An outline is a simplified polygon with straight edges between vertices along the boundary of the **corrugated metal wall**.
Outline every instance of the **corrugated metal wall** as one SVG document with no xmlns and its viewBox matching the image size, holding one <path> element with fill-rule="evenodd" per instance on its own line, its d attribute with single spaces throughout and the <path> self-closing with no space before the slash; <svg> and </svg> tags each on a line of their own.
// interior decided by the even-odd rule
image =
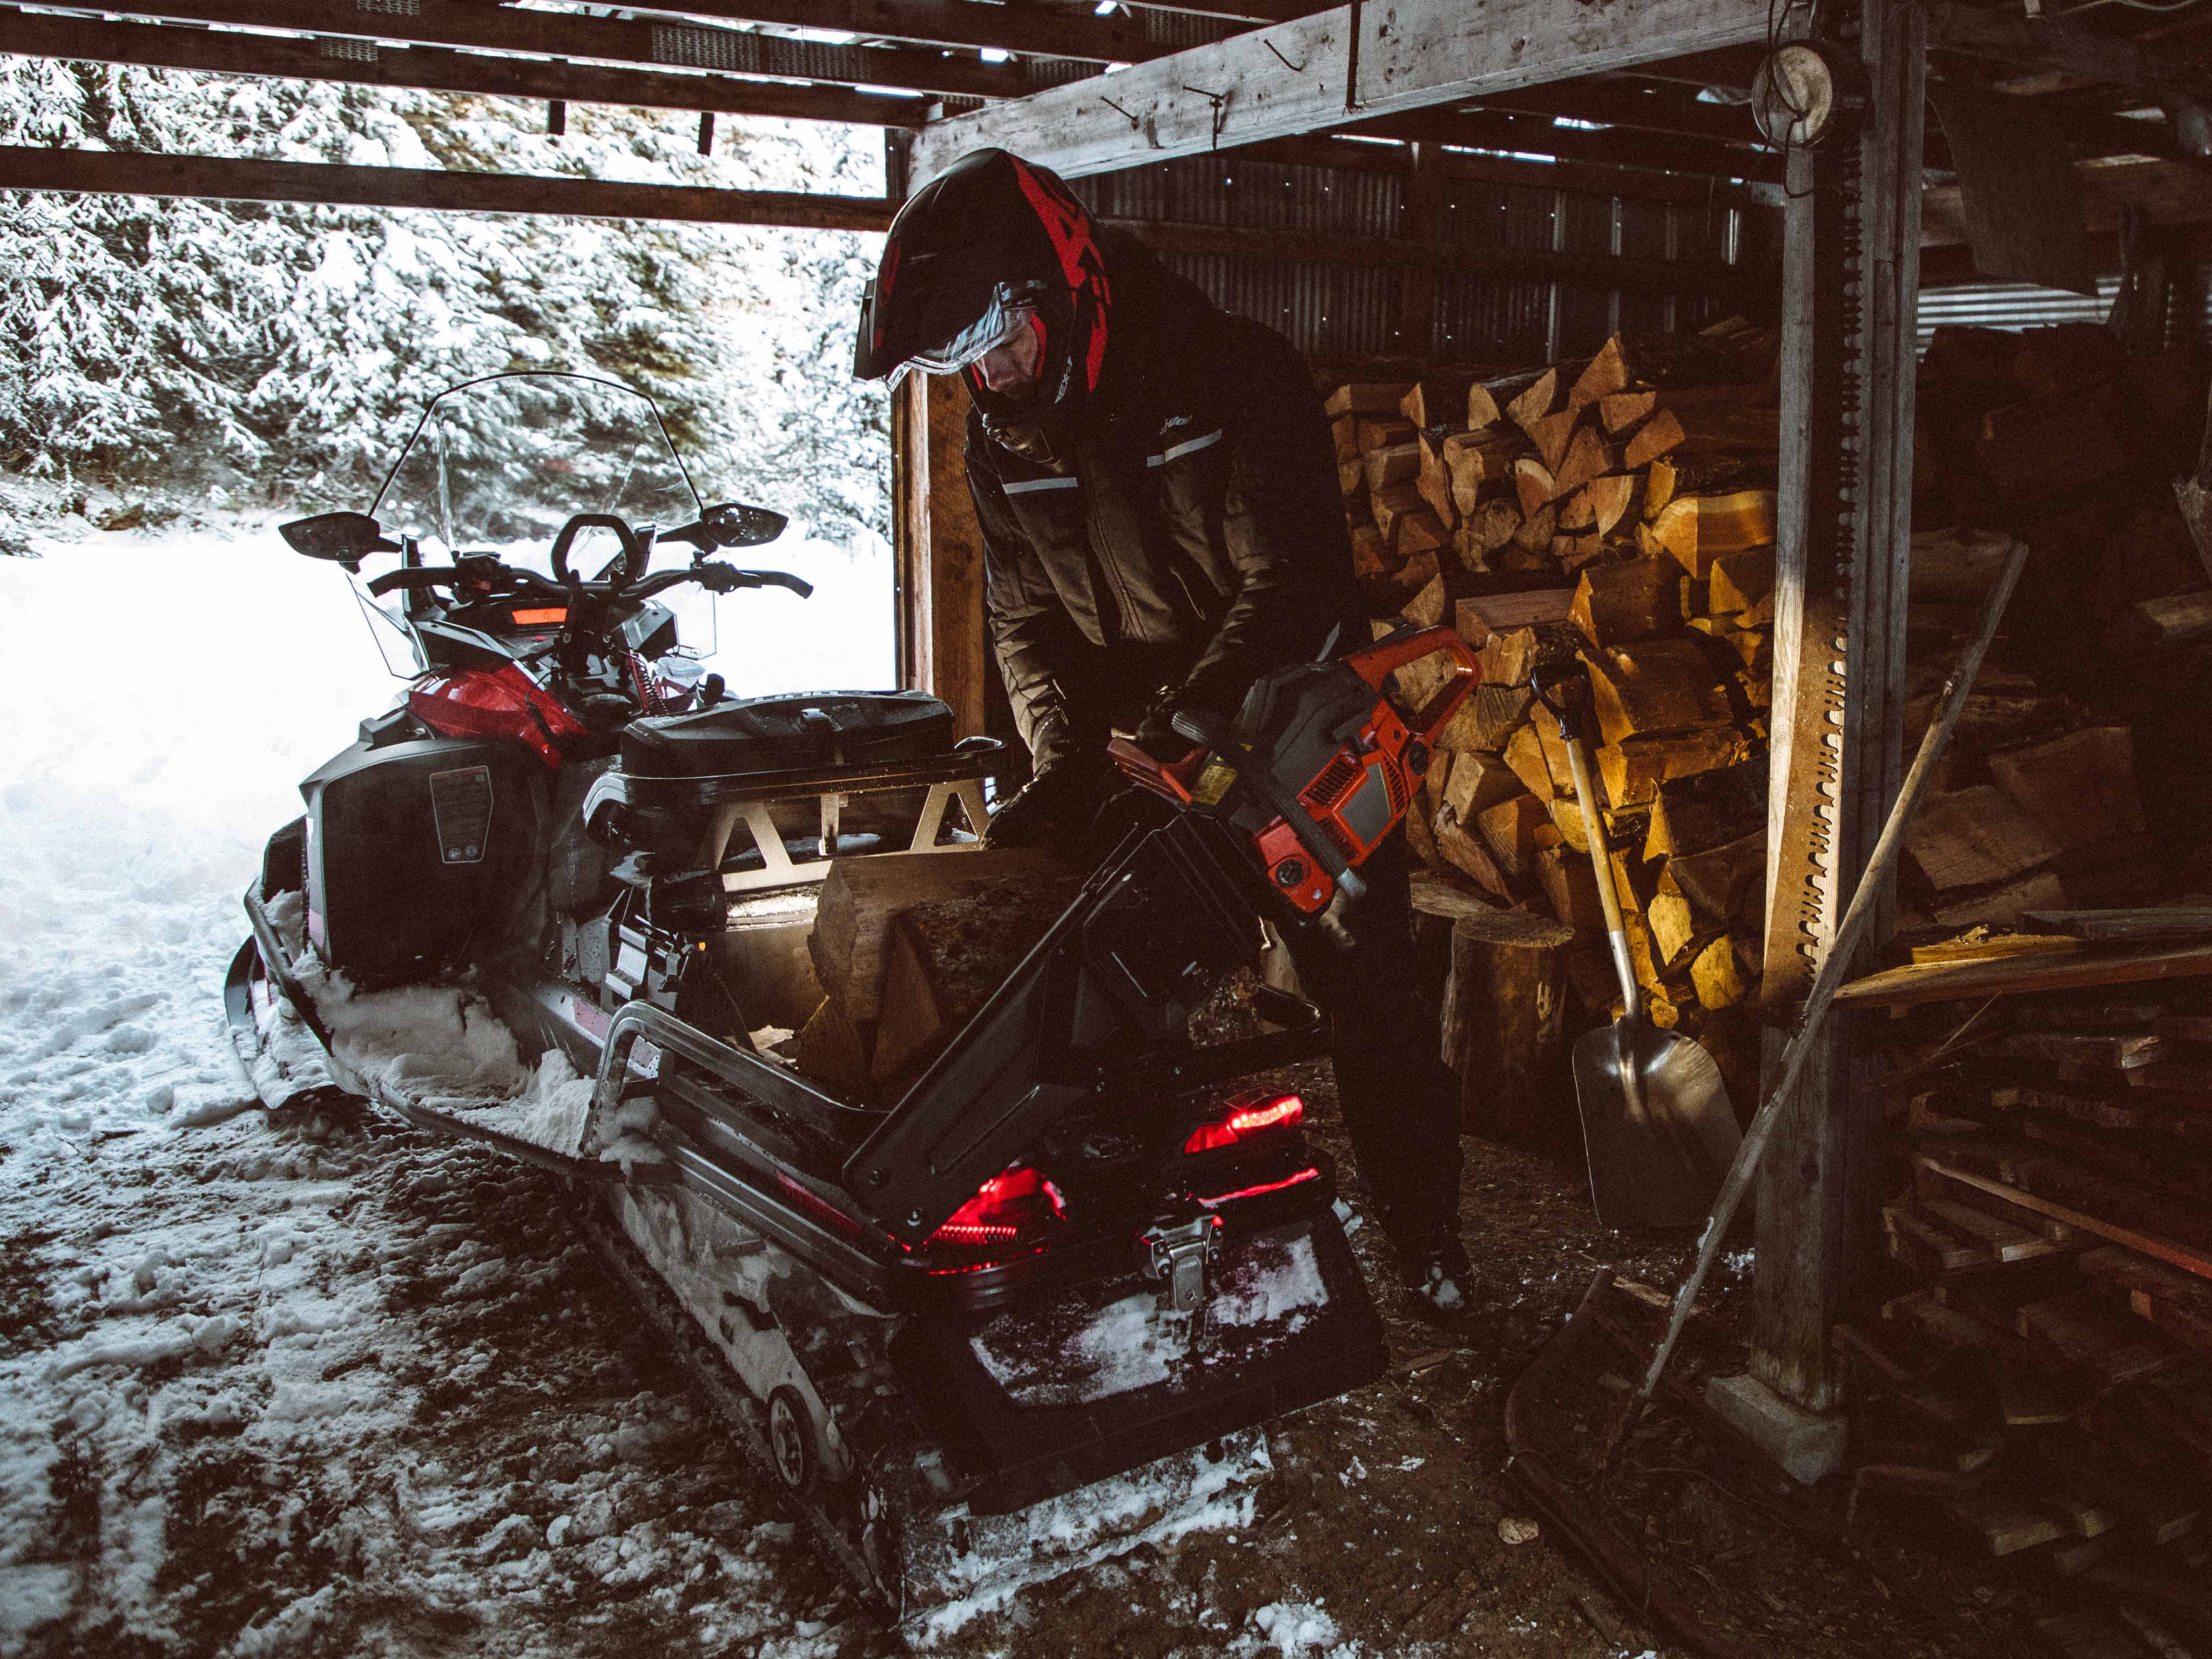
<svg viewBox="0 0 2212 1659">
<path fill-rule="evenodd" d="M 1278 327 L 1309 356 L 1411 358 L 1517 367 L 1592 352 L 1616 329 L 1654 331 L 1696 326 L 1723 314 L 1724 306 L 1656 290 L 1632 292 L 1545 280 L 1509 280 L 1456 270 L 1440 273 L 1428 338 L 1409 343 L 1399 334 L 1402 266 L 1169 252 L 1163 262 L 1204 289 L 1219 305 Z M 1372 240 L 1404 235 L 1409 179 L 1403 173 L 1250 161 L 1232 156 L 1196 157 L 1074 181 L 1074 189 L 1102 218 Z M 1740 209 L 1627 199 L 1534 184 L 1501 184 L 1455 177 L 1445 179 L 1436 238 L 1447 246 L 1738 264 L 1744 241 Z"/>
<path fill-rule="evenodd" d="M 1946 325 L 1972 325 L 2016 330 L 2069 323 L 2103 322 L 2108 316 L 2119 284 L 2116 276 L 2103 276 L 2095 298 L 2027 284 L 1995 283 L 1927 289 L 1921 293 L 1917 312 L 1918 345 L 1923 353 L 1936 327 Z M 2191 343 L 2212 345 L 2212 270 L 2180 272 L 2169 301 L 2166 332 L 2168 349 Z"/>
</svg>

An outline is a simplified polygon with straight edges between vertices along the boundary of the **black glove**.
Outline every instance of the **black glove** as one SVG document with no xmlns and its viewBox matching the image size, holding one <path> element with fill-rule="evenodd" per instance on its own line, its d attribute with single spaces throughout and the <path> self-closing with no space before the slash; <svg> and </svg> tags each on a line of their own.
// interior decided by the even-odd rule
<svg viewBox="0 0 2212 1659">
<path fill-rule="evenodd" d="M 1045 767 L 990 817 L 982 839 L 989 848 L 1018 848 L 1071 843 L 1081 833 L 1100 805 L 1110 769 L 1100 757 L 1079 756 L 1065 758 Z"/>
<path fill-rule="evenodd" d="M 1172 723 L 1175 709 L 1163 703 L 1146 714 L 1130 739 L 1154 758 L 1170 765 L 1184 760 L 1200 744 L 1175 730 Z"/>
</svg>

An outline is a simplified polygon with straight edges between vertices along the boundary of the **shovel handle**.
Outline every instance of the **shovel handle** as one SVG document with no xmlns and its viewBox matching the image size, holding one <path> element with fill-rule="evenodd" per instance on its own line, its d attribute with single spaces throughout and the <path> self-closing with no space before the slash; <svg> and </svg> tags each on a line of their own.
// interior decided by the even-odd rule
<svg viewBox="0 0 2212 1659">
<path fill-rule="evenodd" d="M 1532 687 L 1538 700 L 1558 722 L 1560 736 L 1567 750 L 1571 770 L 1607 933 L 1609 946 L 1624 997 L 1627 1018 L 1633 1022 L 1641 1017 L 1641 989 L 1636 979 L 1626 936 L 1625 921 L 1615 884 L 1604 830 L 1589 776 L 1586 749 L 1565 700 L 1554 701 L 1540 672 L 1532 677 Z"/>
</svg>

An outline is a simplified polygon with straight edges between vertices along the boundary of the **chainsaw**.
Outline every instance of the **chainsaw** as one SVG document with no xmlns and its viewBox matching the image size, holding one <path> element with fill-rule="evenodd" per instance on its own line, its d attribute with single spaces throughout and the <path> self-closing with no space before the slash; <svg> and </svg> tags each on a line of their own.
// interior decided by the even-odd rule
<svg viewBox="0 0 2212 1659">
<path fill-rule="evenodd" d="M 1241 833 L 1271 884 L 1297 911 L 1310 916 L 1326 908 L 1339 890 L 1355 901 L 1365 890 L 1357 871 L 1405 817 L 1431 763 L 1437 735 L 1477 684 L 1481 674 L 1473 647 L 1450 629 L 1408 626 L 1354 653 L 1285 665 L 1255 682 L 1233 723 L 1205 711 L 1181 710 L 1174 717 L 1174 730 L 1195 745 L 1180 760 L 1163 761 L 1126 738 L 1113 739 L 1109 752 L 1127 777 L 1181 807 L 1207 811 Z M 1438 653 L 1451 659 L 1448 674 L 1417 710 L 1401 707 L 1399 672 Z"/>
</svg>

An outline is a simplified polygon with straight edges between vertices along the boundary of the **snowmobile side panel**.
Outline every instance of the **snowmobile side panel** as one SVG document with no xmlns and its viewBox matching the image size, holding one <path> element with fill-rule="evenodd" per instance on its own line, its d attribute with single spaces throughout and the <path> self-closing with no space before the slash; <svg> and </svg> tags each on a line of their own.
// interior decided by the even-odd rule
<svg viewBox="0 0 2212 1659">
<path fill-rule="evenodd" d="M 1157 1303 L 1154 1289 L 1129 1276 L 1087 1297 L 1093 1322 L 1073 1330 L 1027 1304 L 1020 1319 L 1046 1330 L 1045 1346 L 1059 1340 L 1061 1352 L 1036 1366 L 990 1353 L 1000 1321 L 912 1321 L 893 1343 L 890 1353 L 919 1420 L 972 1484 L 964 1493 L 972 1514 L 1003 1514 L 1138 1467 L 1157 1458 L 1366 1384 L 1387 1369 L 1386 1337 L 1335 1217 L 1327 1210 L 1239 1240 L 1224 1256 L 1207 1310 L 1192 1319 L 1152 1316 L 1151 1324 L 1169 1326 L 1169 1352 L 1156 1357 L 1161 1380 L 1147 1387 L 1105 1389 L 1096 1399 L 1085 1398 L 1085 1379 L 1055 1375 L 1052 1359 L 1101 1360 L 1107 1381 L 1126 1381 L 1146 1367 L 1146 1311 Z M 1292 1295 L 1308 1298 L 1249 1329 L 1225 1322 L 1254 1308 L 1268 1312 L 1269 1292 L 1251 1288 L 1268 1262 L 1296 1262 Z M 1181 1354 L 1171 1352 L 1176 1326 L 1191 1346 Z M 1035 1346 L 1023 1330 L 1010 1346 Z"/>
<path fill-rule="evenodd" d="M 308 939 L 325 963 L 362 985 L 387 984 L 434 975 L 488 942 L 515 895 L 530 890 L 540 827 L 539 793 L 526 750 L 503 742 L 429 737 L 375 747 L 358 741 L 307 779 Z"/>
</svg>

